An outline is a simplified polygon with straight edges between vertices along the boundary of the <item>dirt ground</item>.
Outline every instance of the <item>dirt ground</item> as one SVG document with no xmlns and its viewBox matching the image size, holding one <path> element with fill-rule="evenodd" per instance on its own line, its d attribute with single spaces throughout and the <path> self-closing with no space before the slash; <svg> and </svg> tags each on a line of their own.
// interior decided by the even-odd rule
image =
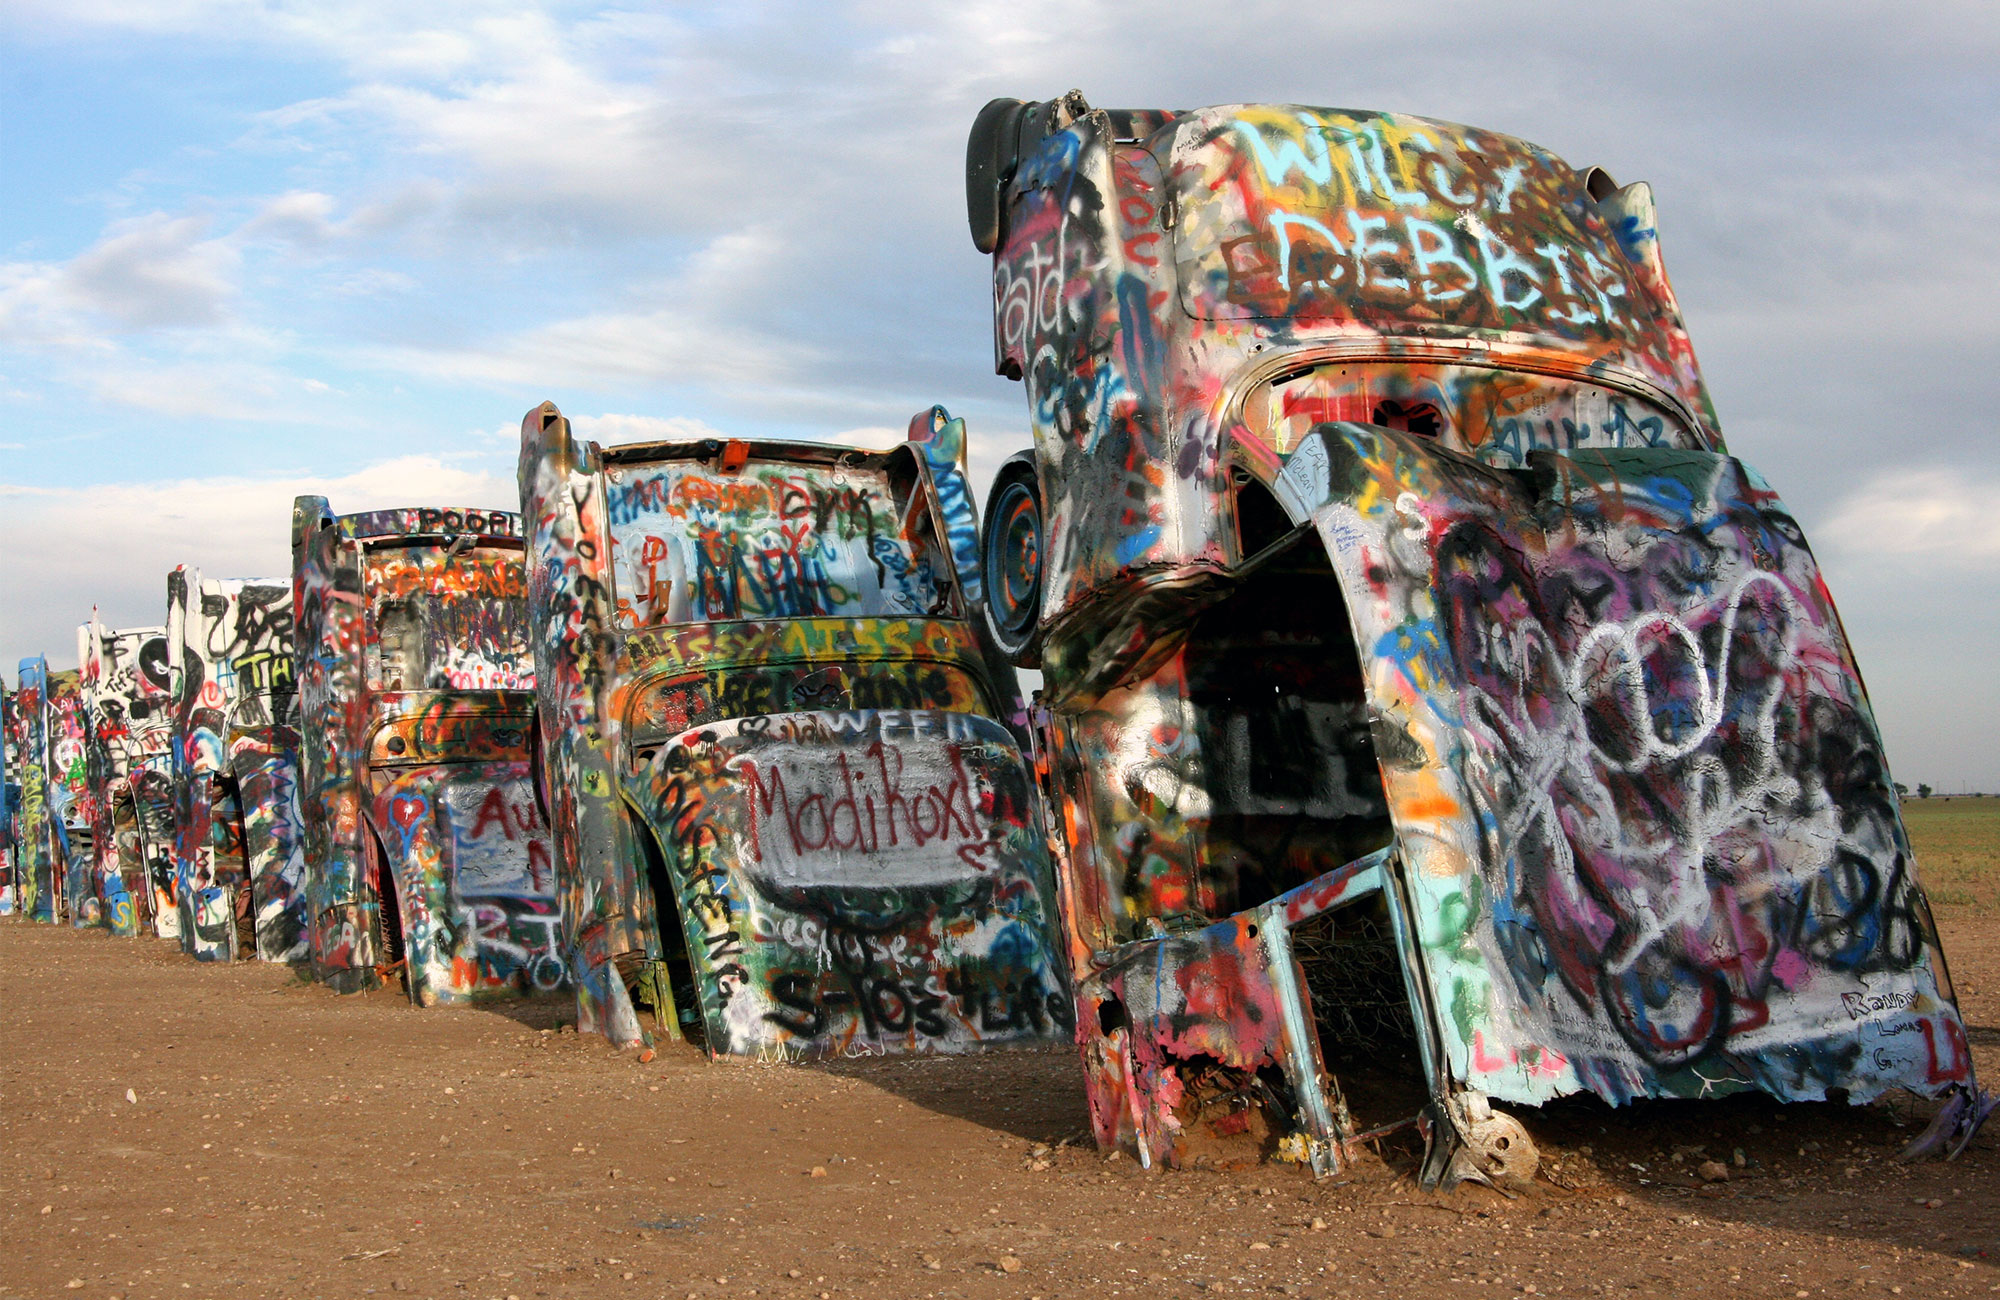
<svg viewBox="0 0 2000 1300">
<path fill-rule="evenodd" d="M 0 922 L 0 1296 L 550 1297 L 1102 1297 L 1123 1295 L 1480 1296 L 1548 1295 L 1951 1296 L 2000 1292 L 2000 1121 L 1956 1163 L 1895 1164 L 1895 1151 L 1918 1130 L 1910 1106 L 1778 1106 L 1757 1098 L 1610 1109 L 1588 1102 L 1524 1113 L 1547 1175 L 1534 1193 L 1512 1202 L 1482 1188 L 1435 1195 L 1414 1188 L 1404 1154 L 1322 1183 L 1285 1167 L 1150 1173 L 1087 1149 L 1079 1068 L 1067 1051 L 805 1068 L 708 1063 L 684 1048 L 645 1064 L 555 1026 L 566 1005 L 419 1012 L 393 992 L 341 998 L 268 966 L 198 967 L 165 944 L 9 921 Z M 1987 905 L 2000 860 L 1981 847 L 1964 874 L 1980 888 L 1940 911 L 1981 1075 L 2000 1082 L 2000 949 Z M 1710 1158 L 1730 1166 L 1729 1181 L 1703 1184 L 1694 1171 Z"/>
</svg>

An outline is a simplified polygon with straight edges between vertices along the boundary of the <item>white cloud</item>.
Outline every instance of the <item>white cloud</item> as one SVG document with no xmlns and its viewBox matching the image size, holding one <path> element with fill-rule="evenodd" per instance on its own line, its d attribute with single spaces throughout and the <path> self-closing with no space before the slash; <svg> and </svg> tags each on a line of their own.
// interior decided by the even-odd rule
<svg viewBox="0 0 2000 1300">
<path fill-rule="evenodd" d="M 865 426 L 842 430 L 825 435 L 824 441 L 835 444 L 848 445 L 875 450 L 886 450 L 904 441 L 908 433 L 907 427 L 879 426 Z"/>
<path fill-rule="evenodd" d="M 27 343 L 74 341 L 95 326 L 124 332 L 219 325 L 238 294 L 239 253 L 225 241 L 207 237 L 211 221 L 200 215 L 173 216 L 157 212 L 113 223 L 93 245 L 65 264 L 15 263 L 0 266 L 0 336 Z"/>
<path fill-rule="evenodd" d="M 632 414 L 607 413 L 599 415 L 569 415 L 574 433 L 582 438 L 606 446 L 655 441 L 693 441 L 710 438 L 725 438 L 729 435 L 698 419 L 686 417 L 662 417 Z"/>
<path fill-rule="evenodd" d="M 338 203 L 332 196 L 315 191 L 292 190 L 265 201 L 253 216 L 239 228 L 238 235 L 246 239 L 275 239 L 298 245 L 320 245 L 340 232 L 334 216 Z"/>
<path fill-rule="evenodd" d="M 1814 532 L 1816 542 L 1842 551 L 1852 563 L 1915 561 L 1955 568 L 1970 567 L 2000 571 L 2000 512 L 1993 504 L 2000 499 L 2000 476 L 1974 471 L 1919 467 L 1887 471 L 1848 495 Z"/>
<path fill-rule="evenodd" d="M 390 459 L 340 476 L 219 477 L 57 488 L 0 484 L 0 553 L 9 557 L 0 570 L 0 607 L 7 610 L 0 664 L 46 650 L 54 661 L 68 662 L 74 627 L 97 604 L 108 626 L 140 626 L 164 617 L 165 574 L 183 562 L 213 577 L 282 576 L 290 574 L 290 516 L 294 496 L 321 495 L 340 513 L 420 505 L 517 509 L 518 490 L 510 475 L 447 463 L 438 456 L 419 454 Z"/>
<path fill-rule="evenodd" d="M 598 390 L 634 385 L 792 386 L 800 383 L 800 363 L 816 358 L 798 348 L 772 348 L 770 338 L 710 316 L 708 303 L 691 303 L 630 311 L 599 311 L 553 321 L 457 348 L 406 347 L 371 351 L 374 361 L 403 373 L 543 390 L 572 387 Z"/>
</svg>

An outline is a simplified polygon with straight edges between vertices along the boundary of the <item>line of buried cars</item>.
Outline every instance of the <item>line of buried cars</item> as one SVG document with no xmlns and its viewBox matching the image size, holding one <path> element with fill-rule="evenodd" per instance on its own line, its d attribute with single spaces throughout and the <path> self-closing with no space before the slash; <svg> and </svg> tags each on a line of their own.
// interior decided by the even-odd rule
<svg viewBox="0 0 2000 1300">
<path fill-rule="evenodd" d="M 1651 193 L 1493 132 L 1399 115 L 1287 106 L 1108 112 L 1073 94 L 1042 103 L 995 100 L 973 125 L 965 180 L 974 244 L 992 257 L 995 369 L 1026 387 L 1035 445 L 1004 464 L 977 518 L 962 423 L 935 407 L 889 452 L 735 439 L 598 447 L 545 404 L 522 424 L 519 511 L 436 507 L 337 516 L 318 498 L 297 501 L 289 583 L 170 576 L 166 628 L 80 631 L 78 672 L 27 660 L 7 704 L 12 903 L 35 917 L 174 937 L 198 959 L 296 961 L 342 991 L 399 979 L 418 1005 L 571 991 L 581 1025 L 622 1046 L 686 1038 L 715 1055 L 786 1058 L 1076 1043 L 1098 1140 L 1152 1163 L 1190 1163 L 1236 1145 L 1332 1173 L 1372 1137 L 1414 1133 L 1425 1183 L 1532 1176 L 1525 1110 L 1562 1096 L 1869 1098 L 1902 1088 L 1943 1102 L 1915 1150 L 1961 1150 L 1987 1113 L 1864 688 L 1809 548 L 1770 486 L 1727 451 L 1662 260 Z M 1041 670 L 1034 708 L 1022 707 L 1015 669 Z"/>
</svg>

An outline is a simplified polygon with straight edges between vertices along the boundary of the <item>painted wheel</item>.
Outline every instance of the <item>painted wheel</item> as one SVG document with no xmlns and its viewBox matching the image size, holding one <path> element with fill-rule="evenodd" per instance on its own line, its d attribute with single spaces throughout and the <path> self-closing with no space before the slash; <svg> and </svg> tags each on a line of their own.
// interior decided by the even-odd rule
<svg viewBox="0 0 2000 1300">
<path fill-rule="evenodd" d="M 1042 505 L 1033 454 L 1023 451 L 1003 464 L 989 493 L 982 540 L 982 555 L 988 625 L 998 648 L 1018 667 L 1036 667 L 1039 662 L 1039 617 L 1041 601 L 1044 534 Z"/>
</svg>

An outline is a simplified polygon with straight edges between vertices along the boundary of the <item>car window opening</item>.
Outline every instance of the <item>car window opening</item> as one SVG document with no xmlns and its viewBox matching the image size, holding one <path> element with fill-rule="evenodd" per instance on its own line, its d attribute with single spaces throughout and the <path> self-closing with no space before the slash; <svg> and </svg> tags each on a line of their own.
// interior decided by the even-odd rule
<svg viewBox="0 0 2000 1300">
<path fill-rule="evenodd" d="M 823 466 L 751 460 L 729 475 L 688 460 L 617 466 L 607 473 L 616 626 L 622 629 L 742 619 L 961 616 L 949 557 L 940 551 L 927 510 L 902 515 L 889 469 L 857 463 Z"/>
<path fill-rule="evenodd" d="M 1433 438 L 1441 437 L 1446 425 L 1443 414 L 1435 404 L 1429 402 L 1389 399 L 1376 404 L 1370 421 L 1377 425 Z"/>
<path fill-rule="evenodd" d="M 1338 581 L 1316 537 L 1306 532 L 1258 567 L 1235 593 L 1208 611 L 1191 631 L 1184 651 L 1190 701 L 1196 712 L 1210 800 L 1202 867 L 1211 916 L 1239 913 L 1391 843 L 1393 832 L 1369 726 L 1358 654 Z M 1292 950 L 1307 989 L 1324 1062 L 1362 1130 L 1393 1124 L 1421 1111 L 1426 1097 L 1412 1015 L 1384 895 L 1374 894 L 1292 928 Z M 1281 542 L 1291 523 L 1269 491 L 1253 480 L 1237 485 L 1238 532 L 1246 555 Z"/>
<path fill-rule="evenodd" d="M 1291 520 L 1272 492 L 1260 481 L 1239 469 L 1234 473 L 1235 489 L 1234 497 L 1239 556 L 1248 559 L 1283 539 L 1294 528 Z"/>
<path fill-rule="evenodd" d="M 1209 809 L 1202 858 L 1204 910 L 1217 917 L 1250 908 L 1390 843 L 1392 832 L 1369 728 L 1360 665 L 1338 581 L 1315 537 L 1308 533 L 1266 563 L 1195 623 L 1183 651 L 1189 698 L 1205 770 Z"/>
</svg>

